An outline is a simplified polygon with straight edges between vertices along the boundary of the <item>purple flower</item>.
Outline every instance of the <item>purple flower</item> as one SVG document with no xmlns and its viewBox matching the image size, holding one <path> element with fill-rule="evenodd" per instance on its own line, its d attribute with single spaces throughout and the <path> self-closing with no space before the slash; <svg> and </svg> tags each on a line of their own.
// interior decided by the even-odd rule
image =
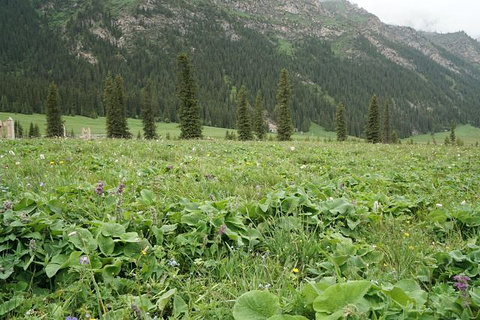
<svg viewBox="0 0 480 320">
<path fill-rule="evenodd" d="M 173 258 L 171 258 L 168 263 L 169 266 L 172 267 L 178 267 L 181 265 Z"/>
<path fill-rule="evenodd" d="M 89 260 L 88 256 L 81 256 L 79 260 L 80 265 L 86 265 L 90 264 L 90 260 Z"/>
<path fill-rule="evenodd" d="M 469 295 L 468 290 L 469 286 L 468 281 L 470 281 L 470 277 L 463 275 L 457 275 L 453 277 L 455 281 L 453 285 L 457 288 L 460 293 L 463 303 L 464 306 L 469 306 L 470 304 L 469 299 Z"/>
<path fill-rule="evenodd" d="M 118 187 L 117 190 L 117 194 L 121 195 L 122 194 L 123 194 L 125 186 L 122 182 Z"/>
<path fill-rule="evenodd" d="M 224 224 L 219 228 L 218 233 L 221 236 L 225 234 L 226 234 L 226 232 L 227 226 Z"/>
<path fill-rule="evenodd" d="M 67 316 L 65 320 L 79 320 L 77 318 L 72 316 L 68 316 L 68 318 Z"/>
<path fill-rule="evenodd" d="M 3 205 L 5 211 L 8 210 L 12 209 L 13 207 L 13 203 L 10 201 L 8 200 L 4 202 Z"/>
<path fill-rule="evenodd" d="M 170 171 L 174 169 L 174 166 L 172 165 L 168 165 L 167 167 L 167 171 Z"/>
<path fill-rule="evenodd" d="M 104 192 L 104 185 L 102 181 L 99 181 L 97 184 L 97 186 L 95 190 L 97 195 L 101 196 Z"/>
</svg>

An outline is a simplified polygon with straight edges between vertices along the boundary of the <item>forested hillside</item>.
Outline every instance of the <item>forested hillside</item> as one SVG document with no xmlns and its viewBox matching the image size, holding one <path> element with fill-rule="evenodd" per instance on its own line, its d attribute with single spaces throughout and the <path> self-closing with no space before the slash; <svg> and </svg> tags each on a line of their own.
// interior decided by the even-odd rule
<svg viewBox="0 0 480 320">
<path fill-rule="evenodd" d="M 480 67 L 475 61 L 448 49 L 448 38 L 430 38 L 409 28 L 408 32 L 384 25 L 375 17 L 342 0 L 320 2 L 311 0 L 285 1 L 283 7 L 272 0 L 263 1 L 261 5 L 253 1 L 120 0 L 56 1 L 48 0 L 2 0 L 0 7 L 0 111 L 28 113 L 42 113 L 49 82 L 58 84 L 65 115 L 104 116 L 102 97 L 104 82 L 108 72 L 122 74 L 127 88 L 129 117 L 138 117 L 140 113 L 140 91 L 149 79 L 153 80 L 158 121 L 177 121 L 178 103 L 175 86 L 176 79 L 175 60 L 178 53 L 184 51 L 192 57 L 199 87 L 199 99 L 205 124 L 230 128 L 235 126 L 237 92 L 243 84 L 247 87 L 249 100 L 253 104 L 257 90 L 262 90 L 269 118 L 275 120 L 275 97 L 280 69 L 287 68 L 293 79 L 293 120 L 297 131 L 308 131 L 311 120 L 329 129 L 334 129 L 335 106 L 341 101 L 346 105 L 349 133 L 358 136 L 362 135 L 370 97 L 378 94 L 382 107 L 385 99 L 392 99 L 393 127 L 402 136 L 445 129 L 451 120 L 480 127 Z"/>
</svg>

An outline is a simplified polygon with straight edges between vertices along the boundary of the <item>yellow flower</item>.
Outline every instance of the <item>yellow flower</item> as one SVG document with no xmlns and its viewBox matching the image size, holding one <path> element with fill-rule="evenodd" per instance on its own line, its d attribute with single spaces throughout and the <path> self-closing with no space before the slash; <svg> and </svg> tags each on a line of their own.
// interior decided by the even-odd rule
<svg viewBox="0 0 480 320">
<path fill-rule="evenodd" d="M 409 246 L 409 249 L 412 250 L 414 249 L 414 246 Z"/>
<path fill-rule="evenodd" d="M 59 163 L 60 165 L 64 164 L 64 161 L 60 161 Z"/>
<path fill-rule="evenodd" d="M 141 251 L 142 256 L 143 255 L 146 255 L 147 253 L 148 247 L 147 247 Z"/>
<path fill-rule="evenodd" d="M 54 165 L 55 163 L 56 162 L 52 161 L 51 160 L 50 165 Z"/>
<path fill-rule="evenodd" d="M 297 274 L 298 272 L 299 274 L 299 269 L 298 268 L 294 268 L 293 267 L 292 272 Z"/>
<path fill-rule="evenodd" d="M 410 235 L 408 232 L 405 232 L 404 235 L 407 239 Z"/>
</svg>

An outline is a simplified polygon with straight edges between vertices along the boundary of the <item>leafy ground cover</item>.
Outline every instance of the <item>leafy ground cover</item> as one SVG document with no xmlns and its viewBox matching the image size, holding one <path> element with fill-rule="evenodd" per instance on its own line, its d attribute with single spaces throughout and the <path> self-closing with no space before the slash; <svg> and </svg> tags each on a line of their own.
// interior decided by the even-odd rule
<svg viewBox="0 0 480 320">
<path fill-rule="evenodd" d="M 1 141 L 0 157 L 0 318 L 13 319 L 202 319 L 479 319 L 480 291 L 480 242 L 479 238 L 480 214 L 480 148 L 407 145 L 369 145 L 361 143 L 279 142 L 171 141 L 156 142 L 111 140 L 80 141 L 70 140 Z"/>
</svg>

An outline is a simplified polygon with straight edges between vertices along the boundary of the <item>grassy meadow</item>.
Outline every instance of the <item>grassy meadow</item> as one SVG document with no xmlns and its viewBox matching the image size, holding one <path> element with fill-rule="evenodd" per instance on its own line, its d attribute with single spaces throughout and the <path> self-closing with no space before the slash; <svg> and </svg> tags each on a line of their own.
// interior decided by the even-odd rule
<svg viewBox="0 0 480 320">
<path fill-rule="evenodd" d="M 480 148 L 407 145 L 377 145 L 315 141 L 271 142 L 199 141 L 75 140 L 26 139 L 0 142 L 0 319 L 9 319 L 213 319 L 255 320 L 268 319 L 478 319 L 480 310 L 480 204 Z"/>
</svg>

